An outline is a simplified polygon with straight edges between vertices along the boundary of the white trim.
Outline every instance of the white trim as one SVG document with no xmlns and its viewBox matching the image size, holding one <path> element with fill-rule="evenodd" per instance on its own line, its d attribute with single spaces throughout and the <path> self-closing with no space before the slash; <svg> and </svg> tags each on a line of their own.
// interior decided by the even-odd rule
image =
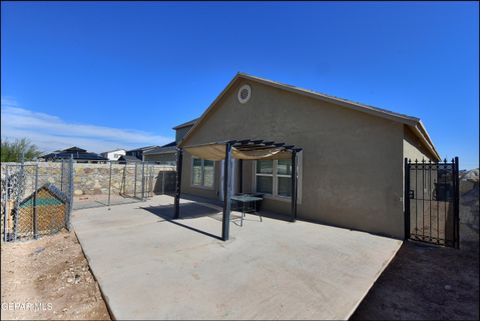
<svg viewBox="0 0 480 321">
<path fill-rule="evenodd" d="M 238 99 L 241 104 L 245 104 L 246 103 L 250 100 L 251 96 L 251 86 L 247 84 L 241 86 L 238 91 L 237 96 Z M 247 97 L 243 98 L 242 99 L 241 94 L 243 90 L 247 90 Z"/>
<path fill-rule="evenodd" d="M 261 176 L 272 177 L 272 194 L 264 193 L 264 198 L 286 202 L 291 202 L 291 196 L 284 196 L 278 195 L 278 177 L 282 177 L 291 178 L 291 175 L 277 174 L 277 170 L 278 160 L 273 160 L 272 174 L 258 173 L 256 172 L 257 168 L 257 162 L 255 159 L 253 166 L 253 183 L 252 190 L 257 191 L 257 181 L 256 177 Z M 298 153 L 297 154 L 297 204 L 301 204 L 302 200 L 302 192 L 303 160 L 303 151 Z"/>
<path fill-rule="evenodd" d="M 205 176 L 204 169 L 204 162 L 205 160 L 198 157 L 191 156 L 191 160 L 190 169 L 191 176 L 190 185 L 192 188 L 196 188 L 210 190 L 215 190 L 215 161 L 211 161 L 213 162 L 213 179 L 212 186 L 207 186 L 203 185 L 204 183 L 204 174 Z M 193 183 L 194 177 L 193 165 L 195 159 L 197 159 L 201 161 L 201 179 L 202 183 L 200 185 L 196 184 Z"/>
</svg>

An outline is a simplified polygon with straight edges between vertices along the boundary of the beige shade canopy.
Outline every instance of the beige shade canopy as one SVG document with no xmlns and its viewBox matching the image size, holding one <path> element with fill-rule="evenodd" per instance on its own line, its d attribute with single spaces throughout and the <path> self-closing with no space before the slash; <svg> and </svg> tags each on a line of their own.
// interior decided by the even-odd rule
<svg viewBox="0 0 480 321">
<path fill-rule="evenodd" d="M 237 159 L 248 160 L 271 159 L 291 159 L 291 151 L 287 151 L 284 147 L 266 147 L 258 149 L 252 149 L 250 150 L 242 148 L 238 148 L 234 145 L 232 148 L 232 157 Z M 184 147 L 183 149 L 192 155 L 204 159 L 217 161 L 225 159 L 226 147 L 226 143 L 211 143 L 201 145 Z"/>
</svg>

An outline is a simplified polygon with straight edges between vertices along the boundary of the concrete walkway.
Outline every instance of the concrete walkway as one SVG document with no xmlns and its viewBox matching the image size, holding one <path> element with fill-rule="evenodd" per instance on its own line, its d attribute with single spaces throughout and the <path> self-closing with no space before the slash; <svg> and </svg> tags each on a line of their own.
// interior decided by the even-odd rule
<svg viewBox="0 0 480 321">
<path fill-rule="evenodd" d="M 343 229 L 298 221 L 293 223 L 265 218 L 260 222 L 257 216 L 249 215 L 243 227 L 231 223 L 231 240 L 223 242 L 215 238 L 221 231 L 221 215 L 215 206 L 206 206 L 183 200 L 181 207 L 183 219 L 172 221 L 173 198 L 162 194 L 144 203 L 132 204 L 74 211 L 73 225 L 93 272 L 97 278 L 115 319 L 348 319 L 401 245 L 401 241 Z"/>
</svg>

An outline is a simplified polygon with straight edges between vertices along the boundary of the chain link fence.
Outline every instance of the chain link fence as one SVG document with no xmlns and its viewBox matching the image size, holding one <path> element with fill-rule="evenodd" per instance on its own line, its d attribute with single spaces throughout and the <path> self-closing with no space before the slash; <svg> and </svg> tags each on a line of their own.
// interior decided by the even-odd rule
<svg viewBox="0 0 480 321">
<path fill-rule="evenodd" d="M 175 167 L 170 165 L 161 165 L 149 162 L 121 163 L 112 161 L 105 164 L 75 164 L 75 168 L 73 205 L 73 209 L 82 209 L 96 207 L 117 205 L 137 202 L 141 202 L 158 194 L 164 194 L 173 193 L 175 188 L 175 178 L 176 176 Z"/>
<path fill-rule="evenodd" d="M 51 172 L 42 170 L 38 163 L 31 162 L 25 163 L 6 163 L 1 165 L 1 219 L 2 241 L 11 241 L 31 239 L 54 233 L 62 229 L 70 227 L 71 200 L 73 191 L 73 160 L 61 162 L 61 170 Z M 60 184 L 52 184 L 56 181 Z"/>
<path fill-rule="evenodd" d="M 101 164 L 77 163 L 72 159 L 56 162 L 35 162 L 1 163 L 1 223 L 2 241 L 9 241 L 34 239 L 44 235 L 53 234 L 64 228 L 70 228 L 70 218 L 72 210 L 104 206 L 109 206 L 144 201 L 157 194 L 173 194 L 175 189 L 176 172 L 174 166 L 145 162 L 128 163 L 110 162 Z"/>
</svg>

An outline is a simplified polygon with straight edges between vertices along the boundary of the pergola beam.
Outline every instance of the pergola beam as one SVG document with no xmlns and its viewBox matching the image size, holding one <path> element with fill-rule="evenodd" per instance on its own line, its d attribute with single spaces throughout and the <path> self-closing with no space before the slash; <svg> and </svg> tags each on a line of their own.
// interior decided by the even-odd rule
<svg viewBox="0 0 480 321">
<path fill-rule="evenodd" d="M 232 185 L 231 187 L 232 177 L 232 168 L 231 164 L 232 158 L 232 148 L 243 151 L 269 149 L 274 148 L 281 148 L 282 150 L 291 152 L 292 173 L 291 186 L 291 222 L 296 221 L 297 215 L 298 180 L 297 177 L 297 153 L 303 150 L 301 148 L 297 148 L 293 145 L 287 145 L 284 143 L 275 143 L 274 141 L 254 140 L 247 139 L 236 141 L 234 139 L 221 144 L 225 144 L 224 173 L 224 200 L 222 222 L 222 240 L 225 241 L 229 240 L 231 209 Z M 178 219 L 180 214 L 181 181 L 182 177 L 183 157 L 183 148 L 177 148 L 177 161 L 176 190 L 174 204 L 175 211 L 174 218 Z M 243 163 L 240 159 L 240 185 L 240 190 L 243 190 Z"/>
</svg>

